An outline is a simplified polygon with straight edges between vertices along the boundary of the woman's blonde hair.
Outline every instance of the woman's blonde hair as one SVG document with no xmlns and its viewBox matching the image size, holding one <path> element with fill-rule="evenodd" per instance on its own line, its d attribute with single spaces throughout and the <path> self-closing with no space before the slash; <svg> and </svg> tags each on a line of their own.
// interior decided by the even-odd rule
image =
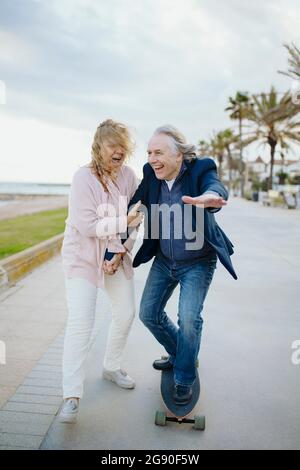
<svg viewBox="0 0 300 470">
<path fill-rule="evenodd" d="M 98 126 L 93 141 L 91 154 L 92 158 L 90 165 L 92 172 L 97 175 L 104 188 L 105 191 L 108 191 L 107 185 L 105 179 L 108 177 L 114 181 L 117 175 L 113 172 L 109 172 L 105 169 L 102 157 L 104 144 L 120 146 L 125 154 L 125 159 L 127 160 L 133 152 L 135 145 L 128 128 L 124 124 L 115 121 L 111 119 L 107 119 Z"/>
</svg>

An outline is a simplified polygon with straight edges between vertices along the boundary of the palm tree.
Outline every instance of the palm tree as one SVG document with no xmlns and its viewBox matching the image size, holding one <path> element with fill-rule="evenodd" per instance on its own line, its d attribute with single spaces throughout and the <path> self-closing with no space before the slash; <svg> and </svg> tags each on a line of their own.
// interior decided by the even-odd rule
<svg viewBox="0 0 300 470">
<path fill-rule="evenodd" d="M 222 168 L 224 152 L 224 148 L 222 145 L 220 135 L 214 132 L 209 141 L 203 140 L 198 140 L 198 153 L 201 158 L 206 157 L 210 157 L 218 161 L 218 173 L 221 180 L 222 178 Z"/>
<path fill-rule="evenodd" d="M 290 143 L 300 143 L 300 131 L 299 106 L 294 106 L 289 90 L 280 99 L 274 87 L 271 88 L 270 94 L 262 93 L 258 95 L 252 95 L 254 105 L 246 118 L 254 125 L 254 128 L 245 139 L 243 143 L 244 147 L 256 141 L 263 145 L 268 144 L 270 147 L 270 173 L 268 183 L 268 189 L 272 189 L 274 158 L 277 145 L 283 150 L 290 150 Z"/>
<path fill-rule="evenodd" d="M 288 61 L 289 68 L 288 71 L 280 71 L 278 72 L 289 77 L 297 81 L 295 83 L 296 87 L 293 91 L 293 103 L 299 105 L 300 103 L 300 50 L 294 43 L 290 44 L 292 45 L 284 44 L 284 46 L 287 50 L 289 54 Z"/>
<path fill-rule="evenodd" d="M 204 157 L 208 155 L 209 155 L 210 151 L 210 146 L 208 142 L 203 139 L 198 141 L 198 147 L 199 155 L 200 157 Z"/>
<path fill-rule="evenodd" d="M 232 187 L 232 172 L 234 165 L 232 154 L 232 146 L 237 144 L 239 141 L 239 136 L 234 133 L 230 128 L 223 130 L 219 134 L 219 139 L 221 139 L 223 148 L 225 149 L 227 156 L 227 165 L 229 174 L 228 175 L 229 179 L 228 184 L 228 188 L 229 194 L 230 194 Z"/>
<path fill-rule="evenodd" d="M 223 164 L 225 149 L 224 143 L 222 137 L 221 132 L 217 133 L 213 133 L 213 135 L 210 141 L 211 156 L 215 159 L 217 159 L 218 165 L 218 171 L 219 177 L 222 181 L 223 175 Z"/>
<path fill-rule="evenodd" d="M 300 50 L 293 42 L 291 45 L 287 44 L 284 44 L 284 46 L 287 50 L 289 54 L 288 63 L 290 68 L 286 71 L 279 71 L 279 74 L 280 73 L 296 80 L 300 80 Z"/>
<path fill-rule="evenodd" d="M 232 170 L 236 168 L 236 162 L 232 155 L 233 145 L 239 143 L 239 136 L 235 134 L 230 128 L 217 132 L 219 133 L 214 132 L 209 142 L 203 139 L 198 141 L 199 156 L 202 157 L 208 156 L 213 158 L 217 160 L 218 164 L 218 172 L 220 179 L 222 179 L 223 173 L 223 167 L 224 159 L 228 160 L 227 161 L 227 165 L 229 172 L 229 181 L 228 188 L 230 193 L 232 185 Z"/>
<path fill-rule="evenodd" d="M 240 163 L 239 167 L 241 186 L 241 194 L 243 197 L 244 191 L 244 182 L 243 175 L 244 171 L 243 152 L 243 137 L 242 139 L 243 131 L 243 121 L 247 116 L 250 108 L 251 110 L 251 105 L 248 94 L 247 92 L 237 92 L 234 98 L 229 97 L 229 106 L 225 108 L 225 111 L 230 111 L 230 118 L 234 120 L 238 120 L 239 134 Z"/>
<path fill-rule="evenodd" d="M 218 173 L 221 180 L 223 176 L 223 166 L 224 160 L 227 160 L 227 164 L 229 171 L 229 185 L 231 188 L 232 164 L 232 150 L 231 148 L 232 144 L 238 142 L 239 138 L 235 135 L 231 129 L 227 129 L 214 133 L 210 141 L 208 154 L 218 161 Z"/>
</svg>

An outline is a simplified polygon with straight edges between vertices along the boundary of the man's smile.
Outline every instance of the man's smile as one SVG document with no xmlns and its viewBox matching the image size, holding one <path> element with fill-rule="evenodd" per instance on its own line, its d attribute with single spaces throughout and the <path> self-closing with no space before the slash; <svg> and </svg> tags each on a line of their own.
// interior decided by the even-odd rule
<svg viewBox="0 0 300 470">
<path fill-rule="evenodd" d="M 162 164 L 155 164 L 157 165 L 152 165 L 152 168 L 155 170 L 153 171 L 158 171 L 164 168 L 164 165 Z"/>
</svg>

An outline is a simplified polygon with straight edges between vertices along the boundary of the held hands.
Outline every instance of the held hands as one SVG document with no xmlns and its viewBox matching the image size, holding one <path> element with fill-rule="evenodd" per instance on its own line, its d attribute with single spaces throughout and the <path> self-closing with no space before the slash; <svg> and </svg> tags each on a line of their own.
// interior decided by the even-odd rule
<svg viewBox="0 0 300 470">
<path fill-rule="evenodd" d="M 103 270 L 105 274 L 113 275 L 117 271 L 119 266 L 122 261 L 123 257 L 126 253 L 116 253 L 111 260 L 105 260 L 103 266 Z"/>
<path fill-rule="evenodd" d="M 138 211 L 141 205 L 141 201 L 140 201 L 134 205 L 132 209 L 128 212 L 127 219 L 127 223 L 128 227 L 130 227 L 138 229 L 143 220 L 143 214 Z M 116 253 L 111 260 L 105 260 L 103 264 L 103 270 L 105 274 L 113 275 L 117 271 L 120 264 L 121 263 L 126 252 L 124 253 Z"/>
<path fill-rule="evenodd" d="M 138 229 L 143 220 L 143 214 L 138 211 L 141 205 L 141 201 L 137 202 L 128 213 L 127 218 L 127 223 L 128 227 L 130 227 Z M 121 263 L 126 252 L 124 253 L 116 253 L 111 260 L 105 260 L 103 264 L 103 270 L 105 274 L 113 275 L 117 271 L 120 264 Z"/>
<path fill-rule="evenodd" d="M 202 195 L 197 197 L 183 196 L 182 198 L 183 202 L 187 204 L 198 205 L 205 208 L 209 207 L 212 208 L 220 208 L 226 205 L 227 205 L 227 201 L 226 201 L 220 196 L 218 196 L 214 194 L 204 194 Z"/>
</svg>

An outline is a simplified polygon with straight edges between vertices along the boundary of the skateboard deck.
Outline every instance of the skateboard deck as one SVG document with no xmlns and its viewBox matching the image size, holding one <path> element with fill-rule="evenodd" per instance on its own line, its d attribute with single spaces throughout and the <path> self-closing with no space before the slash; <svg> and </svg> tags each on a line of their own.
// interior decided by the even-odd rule
<svg viewBox="0 0 300 470">
<path fill-rule="evenodd" d="M 193 391 L 192 400 L 187 404 L 183 405 L 179 405 L 174 402 L 173 398 L 174 382 L 173 369 L 170 369 L 161 371 L 161 384 L 160 388 L 163 401 L 168 412 L 156 411 L 155 424 L 162 426 L 166 425 L 167 420 L 179 423 L 193 423 L 195 429 L 201 430 L 205 430 L 205 417 L 196 415 L 193 419 L 189 418 L 198 402 L 200 394 L 200 382 L 198 373 L 198 369 L 196 369 L 196 379 L 193 385 Z"/>
</svg>

